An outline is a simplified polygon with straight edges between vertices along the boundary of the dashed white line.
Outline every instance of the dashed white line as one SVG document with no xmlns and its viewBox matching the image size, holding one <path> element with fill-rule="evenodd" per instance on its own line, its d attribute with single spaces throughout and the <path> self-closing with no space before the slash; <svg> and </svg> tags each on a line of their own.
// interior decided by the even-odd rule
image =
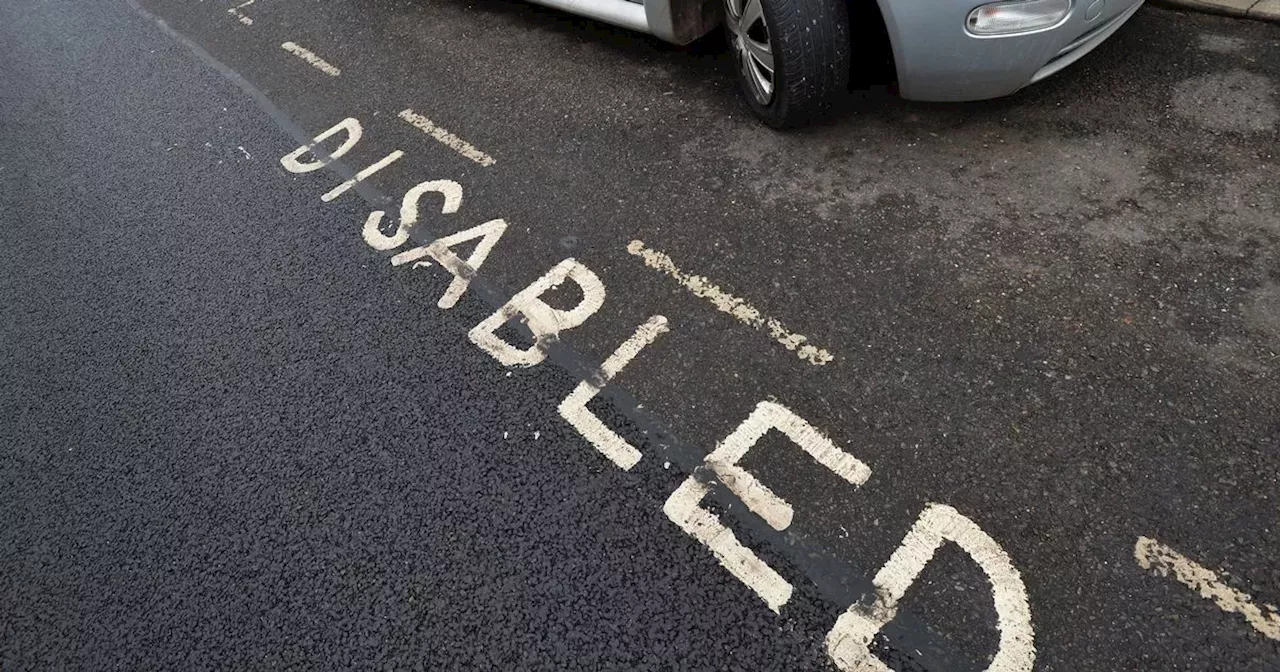
<svg viewBox="0 0 1280 672">
<path fill-rule="evenodd" d="M 290 53 L 298 57 L 322 72 L 332 77 L 337 77 L 341 74 L 341 70 L 321 58 L 311 51 L 290 40 L 281 44 L 281 48 Z"/>
<path fill-rule="evenodd" d="M 646 265 L 670 276 L 696 296 L 707 299 L 716 309 L 731 315 L 743 323 L 757 330 L 767 331 L 774 340 L 788 349 L 794 351 L 800 359 L 815 365 L 823 365 L 836 359 L 829 351 L 810 344 L 807 337 L 791 331 L 777 319 L 767 316 L 746 301 L 724 291 L 704 276 L 693 275 L 680 270 L 669 256 L 659 251 L 647 248 L 641 240 L 633 240 L 627 247 L 628 252 L 643 259 Z"/>
<path fill-rule="evenodd" d="M 463 156 L 485 167 L 491 166 L 497 163 L 495 159 L 464 140 L 436 124 L 430 119 L 409 109 L 405 109 L 399 113 L 399 117 Z"/>
<path fill-rule="evenodd" d="M 1274 605 L 1255 605 L 1251 596 L 1222 583 L 1214 572 L 1185 557 L 1157 540 L 1145 537 L 1138 537 L 1133 554 L 1139 566 L 1165 576 L 1172 574 L 1174 578 L 1203 597 L 1214 601 L 1219 608 L 1227 612 L 1240 614 L 1255 629 L 1270 639 L 1280 640 L 1280 613 Z"/>
<path fill-rule="evenodd" d="M 252 4 L 257 0 L 248 0 L 232 8 L 228 9 L 228 13 L 236 17 L 238 21 L 244 25 L 250 26 L 254 24 L 253 19 L 244 14 L 241 10 L 244 7 Z"/>
</svg>

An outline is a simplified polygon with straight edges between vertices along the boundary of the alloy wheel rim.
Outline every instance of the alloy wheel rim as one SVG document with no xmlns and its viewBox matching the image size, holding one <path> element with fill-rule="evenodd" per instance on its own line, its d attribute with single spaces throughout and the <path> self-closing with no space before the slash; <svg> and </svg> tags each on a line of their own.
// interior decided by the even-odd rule
<svg viewBox="0 0 1280 672">
<path fill-rule="evenodd" d="M 774 89 L 774 57 L 772 52 L 770 32 L 762 10 L 761 0 L 726 0 L 726 24 L 731 36 L 732 46 L 739 65 L 757 102 L 762 105 L 767 105 L 772 101 Z"/>
</svg>

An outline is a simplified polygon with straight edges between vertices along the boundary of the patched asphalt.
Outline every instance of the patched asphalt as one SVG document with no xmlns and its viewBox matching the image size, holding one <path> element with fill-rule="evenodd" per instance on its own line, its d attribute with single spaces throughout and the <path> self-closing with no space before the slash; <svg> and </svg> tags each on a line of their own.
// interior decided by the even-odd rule
<svg viewBox="0 0 1280 672">
<path fill-rule="evenodd" d="M 1110 41 L 1070 70 L 1005 100 L 963 105 L 908 104 L 881 90 L 853 92 L 840 116 L 817 128 L 779 135 L 750 120 L 715 39 L 682 49 L 517 2 L 255 2 L 237 23 L 230 4 L 146 0 L 140 12 L 126 3 L 12 3 L 1 10 L 0 289 L 4 296 L 0 486 L 0 668 L 569 668 L 824 669 L 824 637 L 838 613 L 859 598 L 927 502 L 947 503 L 973 519 L 1009 553 L 1028 586 L 1040 669 L 1275 670 L 1280 646 L 1175 581 L 1139 569 L 1132 556 L 1137 537 L 1155 537 L 1211 568 L 1259 602 L 1280 605 L 1280 380 L 1280 27 L 1146 7 Z M 737 533 L 798 588 L 777 616 L 662 514 L 663 500 L 761 400 L 783 402 L 873 469 L 867 485 L 854 490 L 772 434 L 743 462 L 797 510 L 787 533 L 772 533 L 723 491 L 713 498 Z M 997 642 L 987 583 L 962 553 L 945 546 L 909 594 L 879 648 L 896 669 L 983 669 Z M 464 302 L 446 313 L 434 306 L 449 277 L 439 269 L 393 268 L 359 238 L 365 215 L 424 179 L 454 179 L 465 187 L 462 209 L 414 230 L 420 242 L 500 216 L 511 223 Z M 508 296 L 569 255 L 591 267 L 609 289 L 603 309 L 564 337 L 551 363 L 507 371 L 467 340 L 466 332 Z M 555 413 L 579 377 L 655 313 L 672 324 L 591 406 L 646 454 L 632 473 L 616 470 Z M 662 251 L 832 352 L 834 362 L 818 368 L 694 297 L 626 251 L 633 239 Z M 278 157 L 346 116 L 361 119 L 366 136 L 342 161 L 346 175 L 400 148 L 406 157 L 331 204 L 318 197 L 343 178 L 333 172 L 286 174 Z M 497 159 L 482 168 L 395 117 L 410 107 Z M 295 41 L 342 69 L 331 78 L 279 48 Z"/>
</svg>

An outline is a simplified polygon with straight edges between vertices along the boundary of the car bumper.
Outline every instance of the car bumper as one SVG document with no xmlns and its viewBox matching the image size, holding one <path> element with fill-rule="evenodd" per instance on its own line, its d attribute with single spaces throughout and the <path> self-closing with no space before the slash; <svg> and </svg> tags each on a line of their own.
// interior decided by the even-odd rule
<svg viewBox="0 0 1280 672">
<path fill-rule="evenodd" d="M 1054 27 L 1034 32 L 992 37 L 976 37 L 964 28 L 969 12 L 980 4 L 980 0 L 948 0 L 944 2 L 917 2 L 913 0 L 880 0 L 894 52 L 900 90 L 904 98 L 931 101 L 957 101 L 986 99 L 1007 95 L 1053 74 L 1073 63 L 1109 37 L 1140 8 L 1144 0 L 1076 0 L 1066 18 Z"/>
</svg>

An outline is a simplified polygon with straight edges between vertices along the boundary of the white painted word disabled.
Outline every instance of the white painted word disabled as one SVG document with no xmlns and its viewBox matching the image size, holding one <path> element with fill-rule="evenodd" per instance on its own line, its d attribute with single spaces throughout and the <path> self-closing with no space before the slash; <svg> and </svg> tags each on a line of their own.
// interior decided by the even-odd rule
<svg viewBox="0 0 1280 672">
<path fill-rule="evenodd" d="M 870 651 L 874 636 L 896 616 L 900 601 L 944 543 L 953 542 L 988 577 L 1000 639 L 988 672 L 1029 672 L 1035 661 L 1034 635 L 1026 587 L 1008 554 L 973 521 L 948 505 L 928 504 L 873 579 L 874 593 L 849 606 L 826 635 L 827 653 L 835 664 L 847 672 L 882 672 L 891 669 Z M 469 340 L 504 366 L 536 366 L 546 359 L 549 347 L 569 331 L 582 325 L 605 305 L 606 287 L 595 272 L 574 258 L 565 258 L 530 283 L 469 331 Z M 406 250 L 411 232 L 423 217 L 421 202 L 430 197 L 441 217 L 457 217 L 465 199 L 463 185 L 452 179 L 437 177 L 417 183 L 403 194 L 396 222 L 388 222 L 385 210 L 371 211 L 359 231 L 367 245 L 378 252 L 392 252 L 392 266 L 431 267 L 433 262 L 453 277 L 436 304 L 444 311 L 457 305 L 509 226 L 503 218 L 490 219 Z M 739 463 L 769 431 L 779 431 L 804 453 L 856 489 L 872 478 L 871 467 L 841 449 L 815 427 L 781 404 L 764 400 L 705 457 L 705 465 L 749 510 L 777 531 L 787 530 L 795 516 L 794 508 Z M 794 586 L 740 541 L 718 517 L 701 505 L 710 487 L 691 475 L 669 496 L 663 508 L 667 518 L 708 549 L 727 571 L 753 590 L 770 610 L 777 612 L 791 599 Z M 607 358 L 594 378 L 580 382 L 558 407 L 560 415 L 610 462 L 628 471 L 644 458 L 642 452 L 608 427 L 586 407 L 612 379 L 671 327 L 663 316 L 654 316 L 645 321 Z M 315 172 L 347 154 L 363 138 L 363 127 L 356 118 L 346 118 L 280 159 L 285 170 L 299 174 Z M 397 148 L 322 194 L 321 199 L 328 203 L 397 162 L 406 154 Z M 551 306 L 541 297 L 568 281 L 582 290 L 578 304 L 568 310 Z M 497 335 L 505 324 L 518 319 L 532 335 L 532 345 L 521 347 Z M 439 132 L 453 149 L 484 166 L 493 161 L 451 134 Z M 425 130 L 424 116 L 415 113 L 399 115 L 405 121 Z M 477 241 L 465 261 L 454 251 L 457 246 Z"/>
</svg>

